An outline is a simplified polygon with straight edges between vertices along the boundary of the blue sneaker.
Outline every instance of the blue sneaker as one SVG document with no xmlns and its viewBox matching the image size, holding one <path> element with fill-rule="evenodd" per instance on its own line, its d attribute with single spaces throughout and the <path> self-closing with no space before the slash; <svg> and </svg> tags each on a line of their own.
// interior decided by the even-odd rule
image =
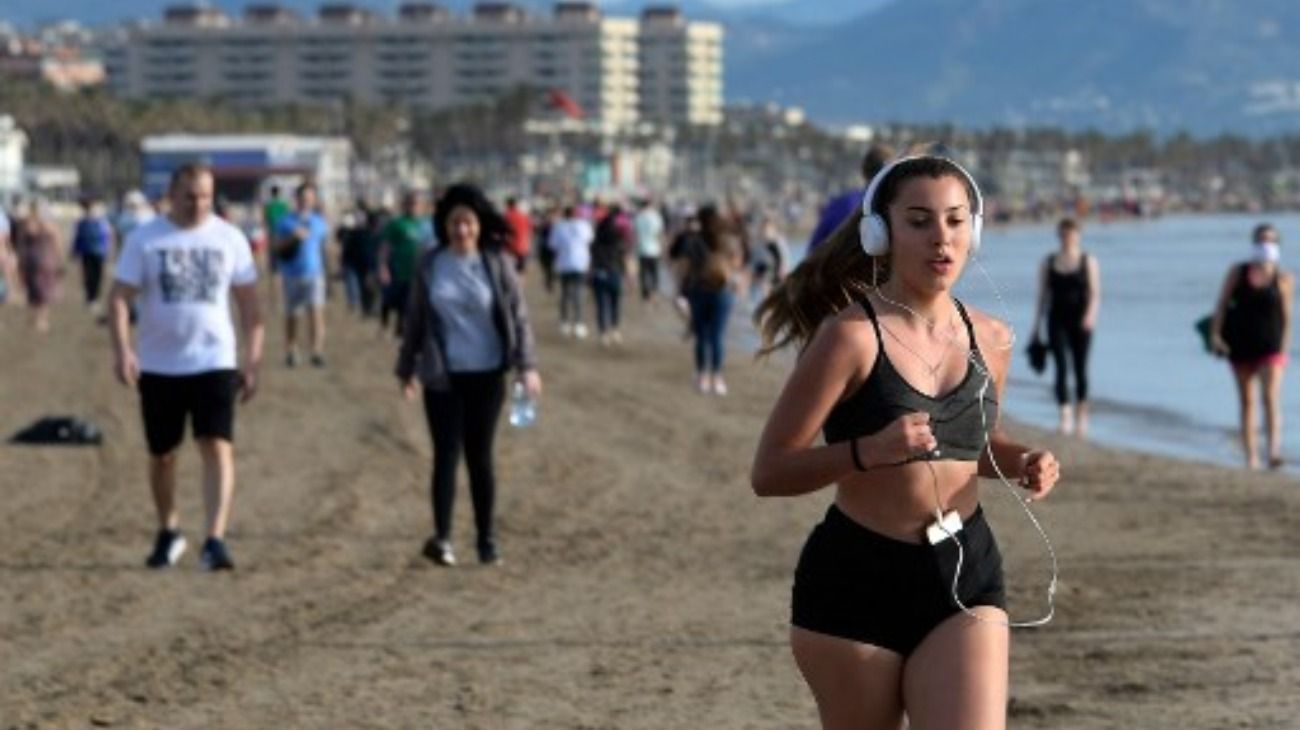
<svg viewBox="0 0 1300 730">
<path fill-rule="evenodd" d="M 200 555 L 200 568 L 210 571 L 233 570 L 235 566 L 223 540 L 215 537 L 209 537 L 204 543 Z"/>
<path fill-rule="evenodd" d="M 183 554 L 187 546 L 187 542 L 178 530 L 163 529 L 158 531 L 153 549 L 146 561 L 146 566 L 153 569 L 161 569 L 174 565 Z"/>
</svg>

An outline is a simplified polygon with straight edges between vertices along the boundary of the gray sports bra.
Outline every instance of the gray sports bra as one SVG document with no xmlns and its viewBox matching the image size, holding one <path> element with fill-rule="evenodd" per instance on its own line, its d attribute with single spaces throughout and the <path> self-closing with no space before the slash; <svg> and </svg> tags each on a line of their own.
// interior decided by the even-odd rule
<svg viewBox="0 0 1300 730">
<path fill-rule="evenodd" d="M 929 412 L 931 426 L 938 444 L 936 453 L 920 454 L 906 461 L 938 460 L 977 461 L 985 445 L 985 419 L 990 427 L 997 421 L 998 403 L 992 392 L 984 394 L 983 418 L 981 414 L 980 399 L 988 369 L 976 342 L 973 326 L 963 305 L 954 299 L 971 341 L 971 357 L 963 380 L 949 392 L 938 397 L 927 396 L 908 383 L 894 367 L 886 354 L 879 324 L 871 303 L 863 297 L 860 302 L 874 328 L 878 344 L 878 352 L 870 374 L 858 389 L 832 409 L 823 426 L 823 435 L 828 444 L 876 433 L 905 413 Z"/>
</svg>

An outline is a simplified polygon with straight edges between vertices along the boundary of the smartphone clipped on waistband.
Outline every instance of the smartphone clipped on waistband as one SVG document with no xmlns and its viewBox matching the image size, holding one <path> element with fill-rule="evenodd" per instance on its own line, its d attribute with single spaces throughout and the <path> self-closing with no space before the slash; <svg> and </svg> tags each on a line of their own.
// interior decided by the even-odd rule
<svg viewBox="0 0 1300 730">
<path fill-rule="evenodd" d="M 936 520 L 927 527 L 927 537 L 930 544 L 935 545 L 957 535 L 963 526 L 960 515 L 956 510 L 952 510 L 943 515 L 942 522 Z"/>
</svg>

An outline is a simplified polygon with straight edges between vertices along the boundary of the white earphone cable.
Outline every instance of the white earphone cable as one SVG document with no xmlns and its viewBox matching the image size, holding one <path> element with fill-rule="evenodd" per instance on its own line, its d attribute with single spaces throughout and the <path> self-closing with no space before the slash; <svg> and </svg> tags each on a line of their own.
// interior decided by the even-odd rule
<svg viewBox="0 0 1300 730">
<path fill-rule="evenodd" d="M 935 497 L 936 525 L 956 544 L 958 551 L 957 561 L 950 588 L 955 603 L 965 614 L 978 621 L 1010 628 L 1030 628 L 1044 626 L 1053 619 L 1055 611 L 1055 597 L 1059 576 L 1059 568 L 1057 554 L 1045 530 L 1030 508 L 1028 498 L 1021 498 L 1020 494 L 1007 478 L 997 461 L 992 446 L 985 401 L 993 380 L 990 371 L 976 359 L 977 345 L 973 340 L 965 358 L 984 379 L 977 396 L 984 442 L 980 450 L 986 453 L 999 480 L 1008 490 L 1015 502 L 1020 506 L 1044 542 L 1051 564 L 1051 577 L 1047 590 L 1047 612 L 1037 619 L 1018 621 L 1009 619 L 1005 621 L 982 617 L 966 606 L 959 596 L 959 581 L 964 560 L 964 547 L 956 535 L 944 524 L 937 472 L 930 461 L 923 462 L 931 474 Z M 911 308 L 888 297 L 877 286 L 872 289 L 882 300 L 929 323 L 928 319 Z M 972 260 L 991 286 L 1007 321 L 1005 302 L 992 279 L 976 257 L 972 256 Z M 1011 335 L 1004 349 L 1012 349 L 1016 340 L 1015 331 L 1008 326 Z M 925 363 L 917 353 L 900 341 L 909 352 Z M 891 332 L 895 340 L 900 339 Z M 937 372 L 937 366 L 930 371 Z"/>
</svg>

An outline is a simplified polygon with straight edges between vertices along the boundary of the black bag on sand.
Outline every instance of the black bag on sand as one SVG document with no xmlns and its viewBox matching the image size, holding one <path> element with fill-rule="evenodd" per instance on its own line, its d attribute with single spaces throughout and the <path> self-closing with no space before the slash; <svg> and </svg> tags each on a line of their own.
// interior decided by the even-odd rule
<svg viewBox="0 0 1300 730">
<path fill-rule="evenodd" d="M 1026 348 L 1026 351 L 1031 369 L 1037 374 L 1042 374 L 1046 367 L 1048 352 L 1048 346 L 1035 334 L 1031 339 Z"/>
<path fill-rule="evenodd" d="M 66 416 L 46 416 L 13 435 L 10 439 L 10 443 L 36 445 L 99 445 L 102 441 L 102 433 L 95 425 L 77 418 Z"/>
</svg>

